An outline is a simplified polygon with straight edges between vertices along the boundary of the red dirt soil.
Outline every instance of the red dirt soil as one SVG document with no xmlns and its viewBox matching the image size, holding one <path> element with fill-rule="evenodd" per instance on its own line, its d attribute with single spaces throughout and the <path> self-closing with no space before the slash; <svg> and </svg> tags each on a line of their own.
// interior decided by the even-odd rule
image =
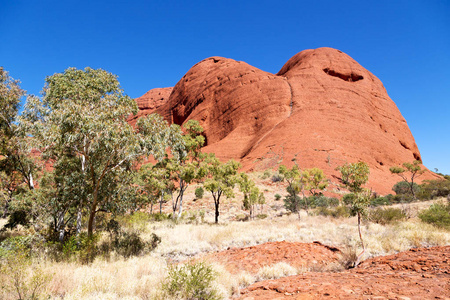
<svg viewBox="0 0 450 300">
<path fill-rule="evenodd" d="M 156 112 L 172 123 L 181 124 L 190 119 L 198 120 L 203 127 L 206 140 L 205 152 L 213 152 L 222 160 L 235 159 L 241 161 L 244 171 L 277 168 L 281 163 L 290 166 L 296 161 L 301 168 L 320 167 L 335 183 L 338 172 L 334 169 L 346 162 L 364 161 L 368 163 L 371 171 L 368 187 L 381 194 L 391 193 L 391 187 L 401 179 L 390 173 L 389 167 L 422 158 L 406 122 L 395 104 L 389 97 L 381 81 L 349 56 L 341 51 L 330 48 L 320 48 L 312 50 L 305 50 L 290 58 L 277 74 L 268 73 L 242 62 L 220 57 L 207 58 L 193 66 L 173 88 L 155 89 L 136 99 L 141 110 L 138 115 L 129 118 L 133 125 L 138 117 Z M 428 170 L 420 179 L 435 179 L 439 177 Z"/>
<path fill-rule="evenodd" d="M 241 300 L 268 299 L 380 299 L 450 299 L 450 246 L 427 248 L 418 248 L 392 255 L 369 259 L 361 263 L 358 268 L 338 273 L 315 273 L 311 272 L 300 275 L 285 277 L 280 279 L 257 282 L 241 292 Z"/>
<path fill-rule="evenodd" d="M 205 259 L 220 263 L 225 266 L 229 272 L 234 273 L 245 271 L 252 274 L 256 274 L 261 267 L 273 265 L 280 262 L 285 262 L 296 268 L 307 268 L 313 266 L 324 266 L 338 260 L 340 256 L 340 250 L 336 248 L 323 245 L 319 242 L 309 243 L 289 242 L 282 241 L 278 242 L 270 242 L 254 246 L 242 248 L 235 248 L 207 255 Z"/>
</svg>

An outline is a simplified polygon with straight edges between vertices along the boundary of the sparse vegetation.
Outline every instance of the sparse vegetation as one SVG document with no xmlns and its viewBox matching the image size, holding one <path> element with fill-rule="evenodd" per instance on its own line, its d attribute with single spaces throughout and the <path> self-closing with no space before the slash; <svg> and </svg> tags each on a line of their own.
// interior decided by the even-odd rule
<svg viewBox="0 0 450 300">
<path fill-rule="evenodd" d="M 394 208 L 388 207 L 390 208 L 377 208 L 370 211 L 369 215 L 369 219 L 373 222 L 384 225 L 405 220 L 409 217 L 407 215 L 402 209 L 398 208 Z"/>
<path fill-rule="evenodd" d="M 271 241 L 285 240 L 307 242 L 319 241 L 342 248 L 349 247 L 344 253 L 342 265 L 347 268 L 357 266 L 363 254 L 378 255 L 401 251 L 413 247 L 450 244 L 449 203 L 436 203 L 419 213 L 406 209 L 412 205 L 428 206 L 430 202 L 407 204 L 417 198 L 423 200 L 450 195 L 450 184 L 448 179 L 423 182 L 419 187 L 414 181 L 422 172 L 418 162 L 391 169 L 392 173 L 410 177 L 394 186 L 395 195 L 375 196 L 363 187 L 368 180 L 369 170 L 365 163 L 347 164 L 339 168 L 342 186 L 351 191 L 341 199 L 327 197 L 329 181 L 322 170 L 315 168 L 301 170 L 295 163 L 291 169 L 281 165 L 278 172 L 268 169 L 262 174 L 238 174 L 240 166 L 236 161 L 221 162 L 212 154 L 202 154 L 200 150 L 205 141 L 203 130 L 196 120 L 188 120 L 183 126 L 169 125 L 158 115 L 139 119 L 135 128 L 126 123 L 125 116 L 136 111 L 135 103 L 123 93 L 115 75 L 102 70 L 71 68 L 47 78 L 42 98 L 30 96 L 22 116 L 18 117 L 19 99 L 24 93 L 16 82 L 0 69 L 1 114 L 0 125 L 0 210 L 4 217 L 0 223 L 0 299 L 68 298 L 221 299 L 239 295 L 239 289 L 255 281 L 297 274 L 306 270 L 324 270 L 313 266 L 297 269 L 284 262 L 269 266 L 263 266 L 255 273 L 230 274 L 223 265 L 197 261 L 198 255 L 229 248 L 250 246 Z M 138 165 L 142 159 L 153 160 L 155 164 Z M 214 201 L 214 210 L 202 206 L 208 201 Z M 284 207 L 279 201 L 285 187 Z M 33 147 L 43 152 L 29 155 Z M 365 235 L 363 241 L 361 229 L 363 219 Z M 364 252 L 355 255 L 360 244 Z M 383 207 L 400 203 L 397 207 Z M 232 199 L 224 202 L 222 196 Z"/>
<path fill-rule="evenodd" d="M 205 299 L 217 300 L 222 298 L 218 290 L 214 288 L 213 283 L 217 275 L 212 268 L 212 267 L 202 262 L 195 263 L 189 263 L 181 265 L 169 266 L 168 274 L 161 287 L 162 292 L 159 297 L 162 299 Z"/>
<path fill-rule="evenodd" d="M 423 211 L 419 214 L 419 218 L 424 222 L 443 228 L 450 230 L 450 199 L 448 199 L 446 204 L 442 203 L 438 203 L 431 205 L 428 209 Z"/>
</svg>

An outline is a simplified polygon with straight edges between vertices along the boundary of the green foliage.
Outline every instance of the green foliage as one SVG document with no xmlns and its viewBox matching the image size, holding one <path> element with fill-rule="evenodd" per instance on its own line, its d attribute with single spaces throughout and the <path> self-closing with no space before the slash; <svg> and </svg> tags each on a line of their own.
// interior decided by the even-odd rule
<svg viewBox="0 0 450 300">
<path fill-rule="evenodd" d="M 361 230 L 361 219 L 366 213 L 367 206 L 369 205 L 371 197 L 371 191 L 362 187 L 367 183 L 370 172 L 369 166 L 364 162 L 359 162 L 357 163 L 349 163 L 337 168 L 341 174 L 341 183 L 354 195 L 344 200 L 349 201 L 350 209 L 351 213 L 357 215 L 358 219 L 358 230 L 361 243 L 363 250 L 356 261 L 355 265 L 356 267 L 365 251 L 364 241 L 363 240 Z"/>
<path fill-rule="evenodd" d="M 34 187 L 33 177 L 36 173 L 37 167 L 30 153 L 32 149 L 29 142 L 32 138 L 26 136 L 24 128 L 21 124 L 17 122 L 20 105 L 20 98 L 25 95 L 25 91 L 20 88 L 20 81 L 12 79 L 9 74 L 0 66 L 0 214 L 5 217 L 12 211 L 14 211 L 13 206 L 21 195 Z"/>
<path fill-rule="evenodd" d="M 23 210 L 15 210 L 10 213 L 10 214 L 8 218 L 8 222 L 3 226 L 6 228 L 12 229 L 16 227 L 17 225 L 21 225 L 26 227 L 29 226 L 30 222 L 30 217 L 31 217 L 27 211 Z"/>
<path fill-rule="evenodd" d="M 171 175 L 171 179 L 177 183 L 177 194 L 172 204 L 173 212 L 173 217 L 180 217 L 182 214 L 183 197 L 186 190 L 191 183 L 199 182 L 206 176 L 207 172 L 206 167 L 202 163 L 206 156 L 200 150 L 204 144 L 205 140 L 202 134 L 203 133 L 203 129 L 197 120 L 189 120 L 183 125 L 184 133 L 180 130 L 182 129 L 176 130 L 178 125 L 172 125 L 173 129 L 169 141 L 170 146 L 173 157 L 167 160 L 167 164 L 166 167 Z M 175 213 L 177 209 L 179 210 L 177 216 Z"/>
<path fill-rule="evenodd" d="M 320 191 L 324 190 L 328 185 L 328 182 L 324 173 L 322 169 L 316 168 L 312 168 L 310 169 L 305 169 L 302 173 L 302 178 L 305 183 L 305 189 L 309 191 L 311 195 L 315 196 L 319 195 Z"/>
<path fill-rule="evenodd" d="M 331 208 L 325 207 L 326 206 L 321 206 L 316 209 L 316 213 L 319 215 L 326 216 L 330 216 L 334 218 L 347 218 L 349 217 L 353 214 L 348 206 L 339 206 Z"/>
<path fill-rule="evenodd" d="M 210 155 L 207 159 L 205 168 L 207 171 L 207 178 L 203 184 L 205 189 L 210 192 L 214 200 L 215 208 L 215 223 L 218 223 L 220 203 L 221 196 L 224 195 L 228 198 L 234 198 L 234 194 L 233 189 L 237 181 L 237 172 L 240 166 L 238 162 L 231 160 L 226 163 L 220 162 L 214 155 Z"/>
<path fill-rule="evenodd" d="M 281 195 L 277 193 L 277 194 L 274 195 L 275 200 L 278 201 L 280 200 L 282 196 Z"/>
<path fill-rule="evenodd" d="M 44 273 L 42 268 L 37 264 L 33 264 L 30 255 L 30 250 L 22 244 L 20 240 L 16 239 L 8 242 L 10 247 L 4 247 L 3 242 L 0 248 L 0 272 L 3 276 L 3 280 L 1 284 L 3 290 L 16 295 L 17 299 L 38 299 L 42 297 L 44 288 L 50 281 L 52 276 Z"/>
<path fill-rule="evenodd" d="M 161 289 L 162 289 L 161 298 L 164 299 L 199 299 L 206 300 L 223 299 L 219 292 L 215 289 L 213 285 L 216 275 L 212 267 L 202 262 L 197 263 L 190 263 L 182 265 L 171 266 L 168 271 L 168 275 L 162 284 Z"/>
<path fill-rule="evenodd" d="M 370 206 L 377 207 L 375 206 L 390 205 L 393 203 L 393 199 L 394 197 L 390 194 L 383 197 L 384 196 L 381 196 L 375 197 L 370 200 Z"/>
<path fill-rule="evenodd" d="M 260 219 L 265 219 L 269 216 L 266 214 L 259 214 L 255 216 L 257 217 L 255 218 Z"/>
<path fill-rule="evenodd" d="M 46 85 L 43 90 L 43 98 L 29 97 L 20 121 L 33 139 L 35 148 L 43 149 L 43 157 L 51 160 L 55 165 L 59 165 L 60 173 L 55 173 L 53 188 L 55 197 L 53 203 L 57 206 L 51 209 L 56 213 L 52 218 L 57 219 L 61 232 L 67 214 L 72 215 L 77 213 L 79 222 L 83 211 L 88 211 L 88 234 L 93 235 L 95 215 L 98 211 L 123 212 L 135 205 L 135 188 L 132 181 L 132 165 L 139 157 L 152 155 L 158 159 L 162 158 L 168 145 L 169 127 L 162 117 L 156 115 L 140 118 L 136 125 L 137 131 L 125 121 L 129 113 L 137 113 L 137 107 L 135 101 L 124 94 L 115 75 L 100 69 L 96 70 L 89 68 L 82 70 L 70 68 L 61 73 L 57 73 L 46 78 Z M 81 228 L 81 224 L 77 223 L 77 229 Z"/>
<path fill-rule="evenodd" d="M 288 194 L 284 199 L 284 207 L 289 211 L 295 213 L 299 213 L 302 201 L 302 198 L 296 193 L 295 193 L 293 189 L 291 189 L 288 185 L 287 190 Z"/>
<path fill-rule="evenodd" d="M 402 178 L 404 182 L 406 182 L 409 186 L 410 191 L 414 199 L 416 198 L 416 192 L 414 182 L 415 179 L 425 172 L 425 170 L 422 170 L 420 166 L 422 161 L 416 160 L 411 163 L 406 162 L 401 165 L 404 167 L 395 166 L 390 168 L 390 172 L 393 174 L 396 174 Z"/>
<path fill-rule="evenodd" d="M 438 180 L 425 180 L 421 185 L 421 190 L 422 192 L 418 195 L 422 199 L 431 199 L 439 197 L 445 197 L 449 195 L 450 193 L 450 180 L 445 179 L 442 179 Z"/>
<path fill-rule="evenodd" d="M 396 208 L 378 208 L 370 211 L 369 216 L 369 218 L 372 222 L 383 225 L 390 224 L 394 222 L 402 221 L 407 219 L 407 215 L 406 214 L 402 209 Z"/>
<path fill-rule="evenodd" d="M 436 226 L 437 227 L 444 228 L 450 230 L 450 201 L 448 201 L 447 204 L 441 203 L 437 203 L 432 205 L 427 209 L 423 211 L 419 214 L 419 218 L 420 218 L 422 222 L 428 223 Z"/>
<path fill-rule="evenodd" d="M 315 195 L 317 196 L 312 195 L 307 199 L 309 207 L 313 208 L 320 207 L 335 207 L 339 205 L 339 201 L 337 198 L 331 197 L 327 197 L 323 195 Z"/>
<path fill-rule="evenodd" d="M 341 173 L 341 177 L 340 179 L 343 185 L 351 192 L 355 194 L 362 191 L 363 187 L 362 187 L 368 180 L 370 172 L 368 165 L 364 162 L 359 162 L 357 163 L 353 163 L 349 164 L 347 163 L 344 165 L 337 168 Z"/>
<path fill-rule="evenodd" d="M 392 189 L 397 195 L 411 194 L 411 184 L 405 181 L 400 181 L 395 184 Z M 414 194 L 418 194 L 421 190 L 420 186 L 418 184 L 414 183 L 413 182 L 412 187 L 414 191 Z"/>
<path fill-rule="evenodd" d="M 255 184 L 246 173 L 240 173 L 237 179 L 239 186 L 240 191 L 244 194 L 243 204 L 243 208 L 250 211 L 250 218 L 252 219 L 254 218 L 255 206 L 259 204 L 260 205 L 265 203 L 264 193 L 260 192 L 258 186 L 257 188 Z"/>
<path fill-rule="evenodd" d="M 116 217 L 120 227 L 132 230 L 135 230 L 143 232 L 146 231 L 148 224 L 154 219 L 153 216 L 145 212 L 138 211 L 131 214 L 127 214 Z"/>
<path fill-rule="evenodd" d="M 260 177 L 263 179 L 266 179 L 271 177 L 272 173 L 273 172 L 269 169 L 267 169 L 262 173 L 264 174 Z"/>
<path fill-rule="evenodd" d="M 204 194 L 204 189 L 202 187 L 198 187 L 195 189 L 195 193 L 196 199 L 202 199 Z"/>
</svg>

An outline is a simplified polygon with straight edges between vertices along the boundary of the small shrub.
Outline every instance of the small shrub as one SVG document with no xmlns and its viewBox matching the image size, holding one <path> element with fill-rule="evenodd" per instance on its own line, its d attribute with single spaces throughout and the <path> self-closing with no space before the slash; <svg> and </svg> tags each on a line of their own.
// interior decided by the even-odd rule
<svg viewBox="0 0 450 300">
<path fill-rule="evenodd" d="M 261 177 L 262 179 L 266 179 L 270 177 L 272 174 L 271 170 L 270 169 L 266 169 Z"/>
<path fill-rule="evenodd" d="M 339 205 L 339 201 L 337 198 L 331 197 L 327 197 L 323 195 L 319 195 L 315 196 L 312 196 L 308 197 L 308 203 L 309 207 L 313 208 L 318 207 L 335 207 Z"/>
<path fill-rule="evenodd" d="M 268 217 L 267 214 L 259 214 L 255 216 L 257 217 L 255 218 L 260 219 L 264 219 Z"/>
<path fill-rule="evenodd" d="M 379 206 L 386 205 L 390 205 L 392 204 L 391 200 L 393 196 L 392 195 L 388 195 L 386 196 L 381 196 L 373 198 L 370 202 L 370 206 L 374 207 Z"/>
<path fill-rule="evenodd" d="M 277 173 L 273 175 L 271 179 L 273 183 L 280 182 L 283 180 L 283 176 L 281 174 Z"/>
<path fill-rule="evenodd" d="M 373 210 L 372 210 L 369 215 L 370 220 L 375 223 L 383 225 L 389 224 L 395 222 L 396 222 L 408 219 L 406 213 L 402 210 L 398 208 L 378 208 Z"/>
<path fill-rule="evenodd" d="M 196 199 L 202 199 L 204 194 L 204 189 L 202 187 L 198 187 L 195 189 L 195 193 Z"/>
<path fill-rule="evenodd" d="M 117 219 L 120 225 L 120 227 L 138 230 L 139 231 L 145 231 L 147 228 L 148 223 L 153 219 L 153 215 L 143 212 L 138 211 L 131 214 L 124 215 Z"/>
<path fill-rule="evenodd" d="M 275 200 L 278 201 L 280 200 L 282 196 L 281 195 L 277 193 L 277 194 L 274 195 Z"/>
<path fill-rule="evenodd" d="M 134 232 L 128 233 L 124 232 L 121 237 L 117 240 L 116 246 L 116 250 L 118 254 L 126 258 L 128 258 L 132 256 L 136 256 L 142 253 L 145 247 L 145 243 L 141 238 L 138 233 Z"/>
<path fill-rule="evenodd" d="M 52 276 L 44 273 L 41 267 L 37 264 L 33 264 L 30 255 L 30 250 L 23 245 L 22 241 L 16 239 L 8 241 L 8 247 L 6 248 L 0 247 L 0 274 L 3 274 L 2 290 L 3 289 L 8 292 L 16 295 L 17 299 L 38 299 L 42 297 L 44 288 L 50 281 Z"/>
<path fill-rule="evenodd" d="M 352 204 L 355 200 L 356 199 L 356 195 L 352 193 L 348 193 L 343 196 L 342 200 L 344 204 L 348 205 Z"/>
<path fill-rule="evenodd" d="M 419 214 L 419 218 L 420 218 L 422 222 L 428 223 L 433 225 L 437 227 L 444 228 L 450 230 L 450 203 L 445 204 L 443 203 L 437 203 L 432 205 L 427 209 L 423 211 Z"/>
<path fill-rule="evenodd" d="M 450 180 L 446 179 L 443 179 L 439 180 L 426 180 L 421 186 L 421 192 L 418 196 L 422 199 L 432 199 L 438 197 L 445 197 L 450 194 Z"/>
<path fill-rule="evenodd" d="M 397 195 L 400 195 L 411 194 L 411 188 L 410 183 L 409 183 L 405 181 L 400 181 L 395 184 L 392 189 Z M 420 187 L 418 184 L 414 183 L 413 184 L 413 189 L 415 193 L 416 194 L 420 192 Z"/>
<path fill-rule="evenodd" d="M 196 224 L 200 224 L 205 222 L 205 212 L 204 210 L 201 210 L 197 211 L 190 211 L 185 214 L 184 212 L 182 215 L 187 222 L 188 223 Z"/>
<path fill-rule="evenodd" d="M 284 205 L 287 210 L 294 213 L 298 212 L 300 210 L 303 200 L 300 196 L 290 193 L 289 195 L 285 197 L 284 201 Z"/>
<path fill-rule="evenodd" d="M 347 206 L 339 206 L 332 208 L 322 207 L 318 207 L 316 210 L 316 214 L 319 215 L 326 216 L 330 216 L 334 218 L 347 218 L 351 216 L 352 214 L 351 209 Z"/>
<path fill-rule="evenodd" d="M 157 222 L 160 222 L 166 220 L 171 219 L 171 214 L 159 213 L 157 213 L 152 215 L 152 219 Z"/>
<path fill-rule="evenodd" d="M 26 227 L 30 224 L 30 213 L 24 210 L 15 210 L 10 214 L 8 218 L 8 222 L 4 225 L 5 228 L 12 229 L 18 226 L 19 225 Z"/>
<path fill-rule="evenodd" d="M 213 283 L 217 275 L 212 268 L 212 267 L 202 262 L 197 263 L 190 263 L 183 265 L 171 266 L 168 271 L 168 274 L 161 287 L 162 292 L 161 295 L 161 299 L 209 299 L 213 300 L 222 298 L 218 291 L 214 288 Z"/>
<path fill-rule="evenodd" d="M 356 247 L 348 245 L 347 245 L 341 253 L 341 257 L 339 260 L 339 262 L 344 269 L 349 269 L 354 268 L 358 259 L 357 250 L 356 252 Z"/>
</svg>

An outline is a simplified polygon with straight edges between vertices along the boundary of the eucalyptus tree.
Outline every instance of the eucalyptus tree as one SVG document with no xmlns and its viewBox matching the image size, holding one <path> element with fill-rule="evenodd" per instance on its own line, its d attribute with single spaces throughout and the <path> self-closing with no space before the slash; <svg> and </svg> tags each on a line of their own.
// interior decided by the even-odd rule
<svg viewBox="0 0 450 300">
<path fill-rule="evenodd" d="M 122 209 L 130 195 L 129 190 L 131 183 L 133 163 L 142 156 L 154 155 L 157 159 L 161 159 L 165 153 L 167 142 L 167 124 L 160 116 L 154 115 L 138 120 L 136 130 L 126 122 L 127 115 L 137 112 L 137 106 L 134 100 L 125 95 L 116 76 L 102 69 L 92 69 L 88 67 L 83 70 L 68 68 L 63 72 L 47 77 L 42 99 L 35 97 L 29 97 L 21 121 L 25 124 L 36 141 L 35 146 L 43 151 L 44 158 L 64 164 L 63 158 L 67 156 L 75 157 L 78 166 L 72 171 L 80 174 L 72 195 L 77 199 L 77 232 L 80 232 L 83 209 L 87 209 L 88 217 L 87 229 L 89 238 L 93 233 L 96 213 L 101 210 Z"/>
<path fill-rule="evenodd" d="M 167 166 L 168 159 L 167 158 L 154 165 L 148 164 L 141 166 L 138 172 L 138 178 L 136 183 L 140 187 L 143 192 L 145 198 L 147 198 L 142 201 L 145 203 L 150 203 L 151 207 L 153 207 L 153 204 L 157 202 L 159 203 L 159 213 L 162 213 L 162 205 L 167 202 L 167 198 L 172 194 L 175 189 L 174 181 L 172 180 L 170 172 Z"/>
<path fill-rule="evenodd" d="M 171 126 L 169 141 L 170 148 L 172 156 L 168 161 L 167 167 L 171 172 L 173 180 L 177 182 L 177 194 L 172 205 L 174 218 L 178 207 L 178 217 L 180 217 L 182 213 L 183 196 L 186 190 L 191 183 L 200 181 L 206 174 L 206 170 L 201 166 L 205 155 L 201 153 L 200 149 L 204 144 L 205 140 L 202 135 L 203 129 L 196 120 L 189 120 L 183 125 L 184 133 L 181 132 L 180 128 L 175 125 Z"/>
<path fill-rule="evenodd" d="M 314 198 L 322 193 L 322 192 L 328 185 L 328 181 L 322 169 L 316 168 L 307 169 L 303 170 L 301 178 L 304 184 L 304 188 L 309 191 L 310 195 Z M 308 197 L 304 196 L 306 212 L 308 213 Z"/>
<path fill-rule="evenodd" d="M 369 166 L 364 162 L 359 162 L 355 163 L 347 163 L 337 168 L 341 173 L 341 177 L 340 179 L 342 183 L 349 191 L 355 195 L 352 199 L 351 206 L 353 212 L 356 213 L 358 220 L 358 231 L 363 251 L 359 254 L 355 263 L 355 267 L 358 265 L 361 258 L 365 252 L 365 247 L 361 232 L 361 223 L 362 217 L 366 212 L 366 210 L 370 202 L 371 191 L 362 186 L 367 183 L 369 177 L 370 171 Z"/>
<path fill-rule="evenodd" d="M 16 195 L 34 188 L 34 179 L 33 175 L 36 171 L 36 166 L 33 160 L 30 156 L 31 149 L 28 142 L 32 138 L 27 138 L 22 127 L 17 122 L 18 113 L 20 106 L 20 100 L 26 93 L 20 86 L 20 81 L 12 79 L 7 72 L 0 66 L 0 202 L 4 208 L 4 215 L 8 214 L 8 208 L 11 202 Z"/>
<path fill-rule="evenodd" d="M 249 210 L 250 218 L 253 219 L 255 211 L 255 206 L 259 204 L 261 205 L 265 203 L 264 195 L 255 184 L 255 183 L 248 175 L 244 173 L 240 173 L 237 178 L 238 186 L 239 184 L 239 189 L 244 195 L 243 203 L 244 209 Z"/>
<path fill-rule="evenodd" d="M 226 163 L 221 162 L 212 154 L 207 157 L 205 161 L 207 164 L 207 172 L 206 179 L 203 185 L 207 191 L 211 192 L 212 196 L 214 200 L 215 210 L 215 223 L 218 223 L 221 196 L 224 195 L 228 198 L 234 198 L 234 194 L 233 189 L 238 180 L 237 175 L 238 169 L 240 168 L 240 164 L 232 159 Z"/>
<path fill-rule="evenodd" d="M 414 199 L 416 199 L 415 190 L 415 184 L 414 180 L 425 172 L 420 166 L 421 162 L 420 160 L 416 160 L 411 163 L 407 162 L 406 162 L 402 164 L 402 167 L 398 166 L 394 166 L 389 169 L 391 173 L 400 176 L 403 180 L 405 182 L 408 184 L 410 191 Z"/>
<path fill-rule="evenodd" d="M 291 169 L 290 169 L 283 165 L 280 165 L 278 171 L 282 176 L 282 180 L 288 182 L 287 191 L 289 194 L 285 199 L 285 207 L 289 210 L 293 212 L 297 212 L 299 220 L 300 218 L 300 209 L 301 199 L 299 195 L 301 193 L 303 193 L 305 185 L 305 180 L 304 182 L 303 174 L 297 164 L 294 164 Z"/>
</svg>

